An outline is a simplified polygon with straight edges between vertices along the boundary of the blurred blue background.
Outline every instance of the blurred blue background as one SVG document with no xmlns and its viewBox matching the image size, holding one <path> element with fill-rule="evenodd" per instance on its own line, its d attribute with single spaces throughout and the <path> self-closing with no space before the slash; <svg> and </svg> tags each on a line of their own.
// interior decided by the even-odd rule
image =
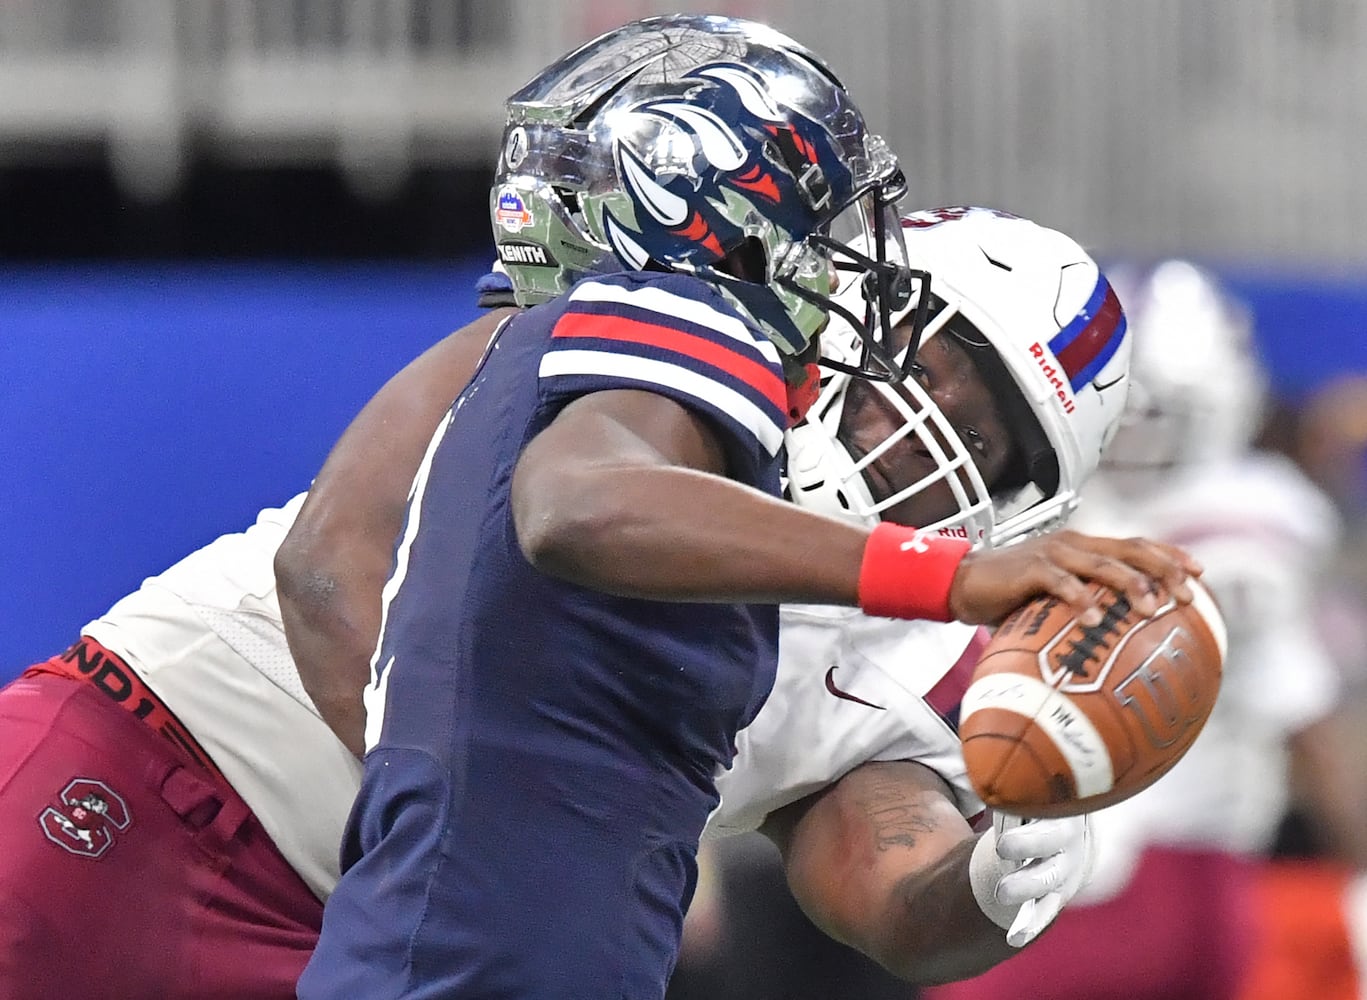
<svg viewBox="0 0 1367 1000">
<path fill-rule="evenodd" d="M 475 314 L 472 284 L 485 269 L 481 260 L 467 264 L 283 264 L 0 267 L 0 567 L 0 678 L 66 647 L 84 623 L 149 576 L 221 533 L 246 527 L 260 508 L 281 502 L 305 487 L 350 418 L 385 380 L 418 353 Z"/>
</svg>

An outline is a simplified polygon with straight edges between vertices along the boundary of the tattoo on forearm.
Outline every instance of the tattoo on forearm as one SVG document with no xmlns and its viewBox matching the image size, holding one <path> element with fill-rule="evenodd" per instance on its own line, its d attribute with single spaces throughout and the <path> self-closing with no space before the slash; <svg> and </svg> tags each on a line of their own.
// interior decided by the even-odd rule
<svg viewBox="0 0 1367 1000">
<path fill-rule="evenodd" d="M 935 815 L 918 790 L 908 789 L 904 783 L 894 778 L 872 777 L 858 795 L 857 803 L 862 813 L 868 817 L 873 829 L 876 849 L 880 852 L 895 847 L 914 847 L 918 836 L 933 832 L 936 828 Z"/>
</svg>

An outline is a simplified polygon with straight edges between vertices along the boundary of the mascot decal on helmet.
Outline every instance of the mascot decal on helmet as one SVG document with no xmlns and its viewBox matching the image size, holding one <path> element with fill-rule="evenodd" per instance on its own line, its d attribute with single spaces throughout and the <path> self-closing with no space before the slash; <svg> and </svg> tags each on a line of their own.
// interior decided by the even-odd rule
<svg viewBox="0 0 1367 1000">
<path fill-rule="evenodd" d="M 625 113 L 659 119 L 653 150 L 638 152 L 626 136 L 647 134 L 654 129 L 624 129 L 614 143 L 614 159 L 636 211 L 635 230 L 605 207 L 603 227 L 617 253 L 636 268 L 644 267 L 651 258 L 709 251 L 712 260 L 698 260 L 699 266 L 714 262 L 746 235 L 737 223 L 726 217 L 726 186 L 767 202 L 773 221 L 789 232 L 802 233 L 805 212 L 822 213 L 832 206 L 832 185 L 820 163 L 815 143 L 831 144 L 821 125 L 805 116 L 778 108 L 757 73 L 740 64 L 720 63 L 695 68 L 684 77 L 700 81 L 687 102 L 674 99 L 647 100 Z M 734 129 L 746 131 L 753 141 L 746 142 Z M 699 156 L 712 170 L 699 171 Z M 700 203 L 717 209 L 707 213 L 697 207 Z M 784 207 L 793 209 L 785 219 Z M 840 186 L 850 186 L 848 176 Z"/>
</svg>

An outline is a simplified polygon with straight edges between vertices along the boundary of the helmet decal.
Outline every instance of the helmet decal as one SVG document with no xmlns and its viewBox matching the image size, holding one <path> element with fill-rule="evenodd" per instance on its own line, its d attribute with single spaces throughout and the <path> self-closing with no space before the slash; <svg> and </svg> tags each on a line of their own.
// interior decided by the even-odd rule
<svg viewBox="0 0 1367 1000">
<path fill-rule="evenodd" d="M 625 113 L 654 120 L 657 151 L 663 149 L 668 169 L 652 168 L 639 150 L 632 148 L 629 129 L 623 129 L 614 141 L 614 153 L 625 190 L 637 211 L 634 229 L 604 206 L 603 230 L 627 236 L 636 248 L 659 247 L 658 256 L 693 258 L 696 265 L 712 264 L 746 235 L 731 211 L 724 191 L 735 190 L 749 202 L 751 195 L 761 197 L 780 228 L 801 238 L 810 228 L 812 210 L 830 204 L 830 184 L 821 169 L 815 142 L 825 127 L 794 110 L 784 113 L 762 88 L 762 81 L 752 70 L 737 64 L 723 63 L 697 67 L 683 77 L 697 82 L 687 101 L 649 98 Z M 694 166 L 699 157 L 712 169 L 701 171 Z M 637 268 L 638 253 L 623 258 Z M 738 131 L 764 141 L 746 142 Z M 785 200 L 784 187 L 795 195 Z M 809 130 L 811 138 L 804 136 L 798 128 Z"/>
<path fill-rule="evenodd" d="M 726 64 L 700 67 L 689 75 L 723 81 L 732 87 L 747 110 L 756 118 L 774 122 L 783 122 L 784 116 L 777 104 L 764 88 L 764 84 L 748 67 Z"/>
<path fill-rule="evenodd" d="M 645 268 L 650 258 L 649 253 L 634 240 L 625 229 L 618 225 L 608 212 L 604 212 L 604 227 L 615 253 L 632 268 L 639 270 Z"/>
<path fill-rule="evenodd" d="M 648 166 L 624 143 L 619 142 L 616 150 L 625 186 L 635 204 L 644 208 L 659 224 L 672 228 L 681 225 L 689 216 L 688 202 L 661 185 Z"/>
<path fill-rule="evenodd" d="M 1127 326 L 1119 300 L 1105 277 L 1098 272 L 1095 288 L 1082 310 L 1049 341 L 1048 347 L 1060 364 L 1073 391 L 1077 392 L 1094 378 L 1117 352 L 1126 334 Z"/>
<path fill-rule="evenodd" d="M 751 192 L 771 202 L 777 202 L 781 196 L 776 183 L 770 174 L 765 171 L 760 164 L 754 164 L 749 171 L 732 179 L 732 183 L 738 187 Z"/>
<path fill-rule="evenodd" d="M 720 170 L 731 171 L 739 168 L 746 161 L 748 154 L 743 144 L 727 124 L 708 109 L 676 101 L 652 101 L 642 105 L 637 113 L 650 114 L 662 118 L 667 122 L 680 124 L 697 139 L 702 153 L 710 165 Z"/>
<path fill-rule="evenodd" d="M 519 233 L 522 229 L 530 227 L 534 221 L 534 216 L 518 192 L 510 188 L 505 188 L 499 192 L 495 218 L 496 222 L 509 233 Z"/>
</svg>

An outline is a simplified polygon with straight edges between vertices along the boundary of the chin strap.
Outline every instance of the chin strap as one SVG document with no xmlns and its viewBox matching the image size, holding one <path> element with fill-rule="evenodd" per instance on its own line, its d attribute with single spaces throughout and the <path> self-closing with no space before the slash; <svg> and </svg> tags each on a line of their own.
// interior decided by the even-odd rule
<svg viewBox="0 0 1367 1000">
<path fill-rule="evenodd" d="M 821 378 L 819 366 L 813 362 L 800 366 L 801 384 L 796 384 L 790 380 L 786 384 L 788 429 L 792 428 L 802 421 L 816 402 L 821 390 Z M 785 375 L 790 366 L 785 358 Z M 798 377 L 799 373 L 792 373 L 789 377 Z M 795 362 L 792 367 L 798 367 Z"/>
</svg>

